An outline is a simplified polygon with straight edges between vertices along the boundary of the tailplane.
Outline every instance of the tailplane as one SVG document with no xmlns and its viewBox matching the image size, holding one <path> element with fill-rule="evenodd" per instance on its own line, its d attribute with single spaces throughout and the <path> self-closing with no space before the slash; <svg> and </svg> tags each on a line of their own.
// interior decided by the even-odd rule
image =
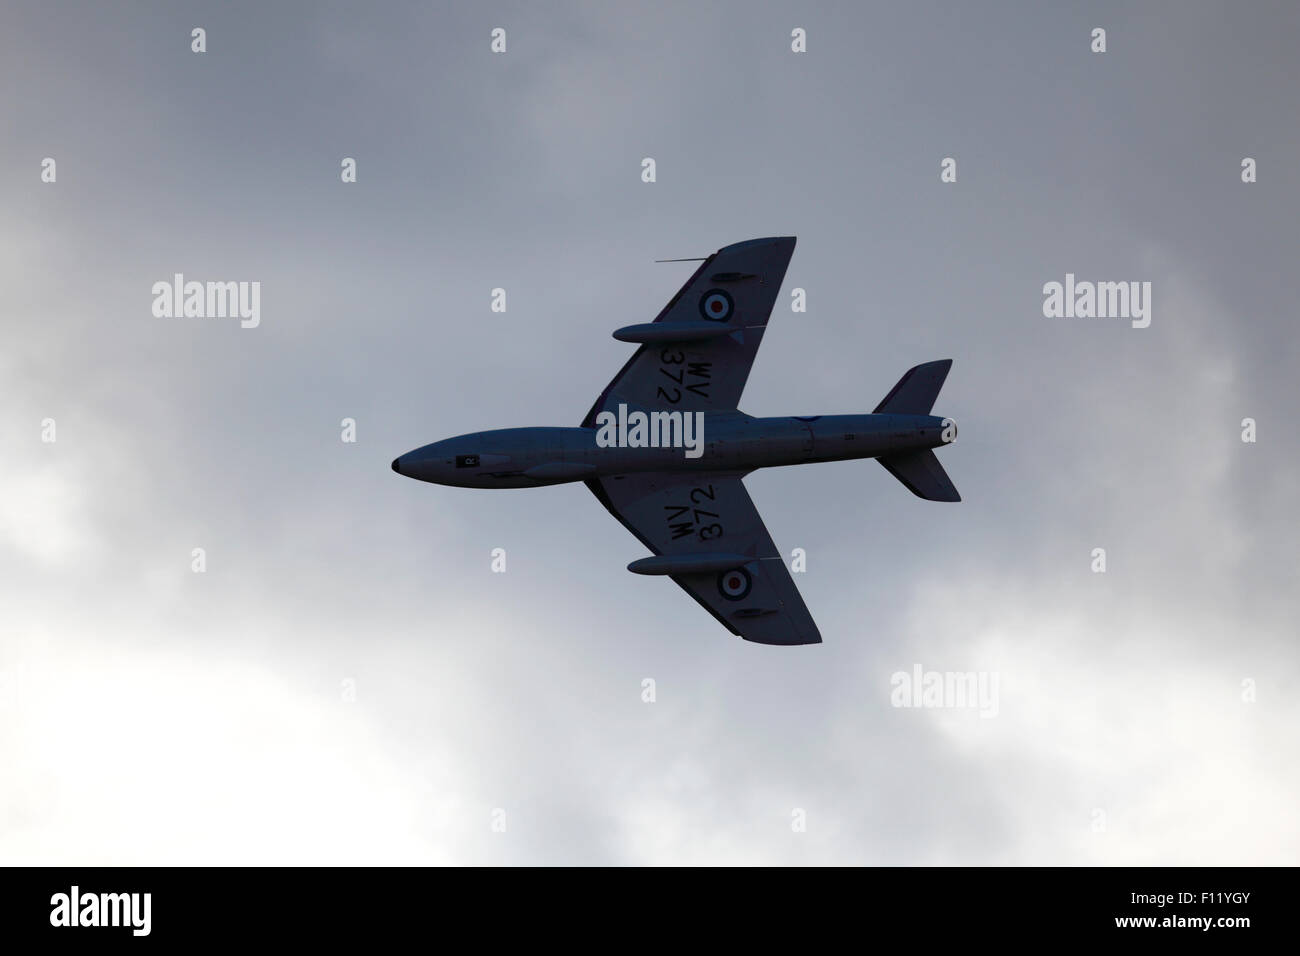
<svg viewBox="0 0 1300 956">
<path fill-rule="evenodd" d="M 962 499 L 932 450 L 922 449 L 883 457 L 877 460 L 896 478 L 918 497 L 931 501 L 958 502 Z"/>
</svg>

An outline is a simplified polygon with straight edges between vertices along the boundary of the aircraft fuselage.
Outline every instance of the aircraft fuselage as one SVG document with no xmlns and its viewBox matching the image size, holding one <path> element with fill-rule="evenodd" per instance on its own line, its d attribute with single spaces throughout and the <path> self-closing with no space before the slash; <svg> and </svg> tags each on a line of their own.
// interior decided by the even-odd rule
<svg viewBox="0 0 1300 956">
<path fill-rule="evenodd" d="M 700 413 L 698 441 L 695 458 L 688 456 L 686 446 L 638 447 L 599 444 L 597 428 L 567 427 L 524 427 L 476 432 L 425 445 L 394 459 L 392 469 L 401 475 L 443 485 L 479 488 L 533 487 L 639 472 L 723 472 L 744 474 L 760 468 L 877 457 L 938 447 L 954 439 L 956 430 L 951 420 L 931 415 L 875 414 L 756 418 L 740 412 Z"/>
</svg>

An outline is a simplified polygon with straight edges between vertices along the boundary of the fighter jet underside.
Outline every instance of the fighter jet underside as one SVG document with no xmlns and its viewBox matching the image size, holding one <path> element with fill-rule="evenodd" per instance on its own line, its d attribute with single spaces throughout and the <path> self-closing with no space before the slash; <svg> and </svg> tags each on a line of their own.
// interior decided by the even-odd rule
<svg viewBox="0 0 1300 956">
<path fill-rule="evenodd" d="M 640 346 L 591 407 L 579 428 L 508 429 L 463 436 L 419 448 L 393 461 L 395 472 L 423 480 L 468 487 L 522 487 L 582 480 L 597 498 L 653 555 L 630 563 L 632 572 L 667 575 L 732 633 L 754 642 L 785 645 L 821 642 L 820 633 L 741 479 L 758 467 L 875 457 L 916 496 L 939 501 L 961 500 L 932 451 L 956 437 L 953 423 L 929 414 L 952 361 L 929 362 L 911 369 L 871 414 L 758 419 L 740 412 L 738 404 L 795 247 L 794 237 L 756 239 L 728 246 L 706 259 L 652 322 L 618 329 L 614 337 Z M 611 446 L 605 439 L 637 413 L 699 425 L 699 448 L 684 455 L 682 447 Z"/>
</svg>

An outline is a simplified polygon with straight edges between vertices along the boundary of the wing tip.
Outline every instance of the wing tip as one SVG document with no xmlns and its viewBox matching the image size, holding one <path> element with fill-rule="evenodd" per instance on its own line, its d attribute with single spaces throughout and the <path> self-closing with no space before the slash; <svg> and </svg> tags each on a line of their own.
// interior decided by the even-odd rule
<svg viewBox="0 0 1300 956">
<path fill-rule="evenodd" d="M 792 250 L 797 243 L 797 236 L 771 236 L 746 240 L 725 246 L 718 250 L 718 254 L 733 252 L 765 245 L 772 245 L 787 244 Z"/>
</svg>

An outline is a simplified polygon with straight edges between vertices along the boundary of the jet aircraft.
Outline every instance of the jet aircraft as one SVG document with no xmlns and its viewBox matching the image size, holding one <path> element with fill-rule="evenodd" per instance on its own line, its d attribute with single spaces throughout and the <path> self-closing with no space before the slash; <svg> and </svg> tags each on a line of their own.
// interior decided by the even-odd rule
<svg viewBox="0 0 1300 956">
<path fill-rule="evenodd" d="M 753 418 L 738 409 L 740 398 L 796 245 L 795 237 L 774 237 L 733 243 L 707 258 L 652 322 L 619 328 L 613 337 L 640 346 L 600 395 L 578 427 L 530 427 L 477 432 L 429 444 L 397 457 L 390 467 L 400 475 L 438 484 L 472 488 L 520 488 L 583 481 L 604 507 L 653 553 L 627 565 L 633 573 L 668 576 L 732 633 L 752 642 L 780 645 L 820 643 L 820 633 L 741 479 L 757 468 L 874 457 L 917 497 L 955 503 L 960 497 L 932 450 L 955 439 L 955 424 L 930 412 L 952 364 L 950 358 L 910 368 L 870 414 Z"/>
</svg>

